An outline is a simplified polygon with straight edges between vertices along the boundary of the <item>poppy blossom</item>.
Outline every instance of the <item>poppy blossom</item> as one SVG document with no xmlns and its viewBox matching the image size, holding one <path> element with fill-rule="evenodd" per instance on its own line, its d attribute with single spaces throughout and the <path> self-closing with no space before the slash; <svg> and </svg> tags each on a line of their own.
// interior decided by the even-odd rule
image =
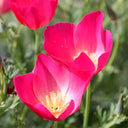
<svg viewBox="0 0 128 128">
<path fill-rule="evenodd" d="M 38 55 L 35 67 L 33 71 L 33 72 L 20 76 L 15 77 L 13 80 L 16 91 L 20 99 L 32 110 L 40 117 L 45 120 L 59 121 L 64 119 L 75 112 L 79 109 L 82 97 L 83 94 L 91 78 L 88 75 L 88 79 L 84 80 L 79 77 L 73 73 L 69 71 L 67 67 L 63 64 L 41 53 L 41 54 Z"/>
<path fill-rule="evenodd" d="M 100 11 L 96 11 L 91 13 L 87 15 L 75 26 L 74 24 L 70 23 L 58 23 L 54 25 L 48 26 L 45 31 L 44 34 L 45 41 L 44 42 L 44 48 L 49 55 L 55 59 L 59 61 L 60 61 L 66 65 L 73 71 L 78 72 L 76 71 L 85 72 L 90 72 L 91 74 L 95 74 L 102 70 L 103 68 L 106 64 L 109 58 L 111 52 L 112 46 L 112 39 L 111 34 L 109 30 L 103 30 L 103 26 L 102 26 L 104 14 Z"/>
<path fill-rule="evenodd" d="M 27 26 L 31 29 L 36 29 L 44 26 L 49 23 L 49 22 L 52 18 L 53 17 L 57 6 L 58 0 L 26 0 L 28 1 L 24 0 L 10 0 L 10 5 L 11 9 L 20 23 Z"/>
<path fill-rule="evenodd" d="M 6 13 L 6 12 L 10 11 L 10 0 L 0 0 L 0 14 Z"/>
</svg>

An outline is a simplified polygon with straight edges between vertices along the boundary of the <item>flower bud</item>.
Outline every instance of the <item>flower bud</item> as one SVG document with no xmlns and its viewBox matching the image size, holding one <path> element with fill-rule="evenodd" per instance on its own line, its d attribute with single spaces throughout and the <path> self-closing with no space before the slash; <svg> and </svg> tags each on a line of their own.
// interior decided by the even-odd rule
<svg viewBox="0 0 128 128">
<path fill-rule="evenodd" d="M 13 12 L 20 23 L 27 26 L 31 29 L 36 29 L 44 26 L 50 22 L 50 21 L 53 17 L 55 13 L 56 8 L 58 3 L 58 0 L 10 0 L 10 7 L 12 11 Z"/>
<path fill-rule="evenodd" d="M 124 104 L 123 97 L 122 93 L 119 98 L 118 102 L 116 106 L 115 112 L 118 114 L 122 113 L 124 109 Z"/>
<path fill-rule="evenodd" d="M 107 12 L 110 18 L 113 22 L 115 22 L 119 19 L 118 18 L 116 14 L 108 3 L 105 1 L 105 5 L 106 5 Z"/>
</svg>

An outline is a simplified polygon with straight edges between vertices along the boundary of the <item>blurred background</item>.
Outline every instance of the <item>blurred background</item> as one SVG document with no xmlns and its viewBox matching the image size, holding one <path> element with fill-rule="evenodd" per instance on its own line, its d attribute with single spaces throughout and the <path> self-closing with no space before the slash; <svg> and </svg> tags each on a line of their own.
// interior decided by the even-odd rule
<svg viewBox="0 0 128 128">
<path fill-rule="evenodd" d="M 55 15 L 51 21 L 48 25 L 54 24 L 58 22 L 70 22 L 76 25 L 80 22 L 85 15 L 91 12 L 98 10 L 104 12 L 104 17 L 103 28 L 111 31 L 113 39 L 113 47 L 115 54 L 112 64 L 106 66 L 103 71 L 94 76 L 91 82 L 92 86 L 92 90 L 89 121 L 89 128 L 128 128 L 128 0 L 65 0 L 59 0 L 59 3 Z M 8 13 L 0 16 L 0 56 L 4 59 L 4 64 L 3 68 L 6 80 L 6 85 L 7 85 L 5 89 L 6 95 L 3 100 L 0 107 L 0 128 L 52 128 L 53 122 L 49 121 L 45 121 L 39 118 L 35 113 L 28 109 L 24 118 L 24 105 L 17 96 L 13 87 L 12 79 L 14 76 L 26 73 L 31 72 L 34 66 L 34 54 L 35 44 L 34 46 L 35 38 L 34 32 L 25 26 L 20 25 L 12 12 Z M 80 110 L 71 116 L 64 120 L 59 122 L 58 128 L 82 128 L 83 118 L 83 114 L 85 106 L 85 96 L 84 94 Z M 45 31 L 46 26 L 40 29 L 40 52 L 44 52 L 42 44 L 44 39 L 43 34 L 44 29 Z M 13 50 L 16 46 L 16 52 L 13 52 Z M 15 43 L 17 40 L 18 44 Z"/>
</svg>

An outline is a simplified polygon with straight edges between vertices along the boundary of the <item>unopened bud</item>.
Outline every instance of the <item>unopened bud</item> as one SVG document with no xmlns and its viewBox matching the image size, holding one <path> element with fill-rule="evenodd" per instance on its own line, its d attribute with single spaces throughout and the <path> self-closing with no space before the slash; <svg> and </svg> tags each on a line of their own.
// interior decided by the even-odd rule
<svg viewBox="0 0 128 128">
<path fill-rule="evenodd" d="M 7 94 L 10 95 L 11 94 L 16 95 L 16 92 L 14 90 L 14 85 L 12 85 L 12 86 L 7 88 Z"/>
<path fill-rule="evenodd" d="M 121 94 L 119 98 L 118 102 L 116 106 L 116 111 L 115 109 L 116 114 L 120 114 L 123 113 L 124 107 L 123 95 Z"/>
<path fill-rule="evenodd" d="M 108 3 L 105 1 L 105 5 L 106 5 L 107 12 L 112 21 L 113 22 L 117 22 L 118 18 L 116 14 Z"/>
</svg>

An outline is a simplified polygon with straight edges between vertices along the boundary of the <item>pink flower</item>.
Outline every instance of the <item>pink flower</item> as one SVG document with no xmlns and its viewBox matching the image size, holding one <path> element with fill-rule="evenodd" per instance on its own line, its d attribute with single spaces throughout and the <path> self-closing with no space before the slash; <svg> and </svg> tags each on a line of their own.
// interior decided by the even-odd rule
<svg viewBox="0 0 128 128">
<path fill-rule="evenodd" d="M 9 11 L 10 11 L 10 0 L 0 0 L 0 14 L 5 13 Z"/>
<path fill-rule="evenodd" d="M 26 74 L 27 75 L 18 76 L 13 79 L 16 91 L 21 100 L 33 111 L 40 117 L 45 120 L 59 121 L 64 119 L 75 112 L 79 109 L 82 97 L 83 94 L 91 78 L 92 77 L 88 77 L 88 79 L 84 80 L 83 80 L 79 77 L 73 73 L 69 71 L 67 67 L 61 63 L 57 61 L 56 61 L 49 57 L 41 53 L 38 57 L 37 60 L 36 65 L 33 71 L 33 72 Z"/>
<path fill-rule="evenodd" d="M 12 10 L 17 18 L 21 24 L 25 25 L 32 29 L 36 29 L 44 26 L 49 23 L 49 22 L 52 18 L 53 17 L 57 6 L 58 0 L 26 0 L 28 1 L 24 0 L 11 0 L 10 3 L 11 10 Z"/>
<path fill-rule="evenodd" d="M 74 24 L 70 23 L 58 23 L 54 25 L 50 26 L 47 27 L 44 33 L 45 40 L 44 43 L 44 47 L 47 53 L 55 59 L 60 61 L 69 67 L 69 69 L 74 70 L 72 71 L 89 72 L 92 74 L 95 74 L 99 72 L 106 64 L 109 58 L 111 52 L 112 46 L 112 39 L 110 31 L 107 30 L 103 31 L 103 25 L 102 27 L 103 17 L 103 13 L 99 11 L 97 11 L 89 14 L 84 17 L 80 23 L 76 26 Z"/>
</svg>

